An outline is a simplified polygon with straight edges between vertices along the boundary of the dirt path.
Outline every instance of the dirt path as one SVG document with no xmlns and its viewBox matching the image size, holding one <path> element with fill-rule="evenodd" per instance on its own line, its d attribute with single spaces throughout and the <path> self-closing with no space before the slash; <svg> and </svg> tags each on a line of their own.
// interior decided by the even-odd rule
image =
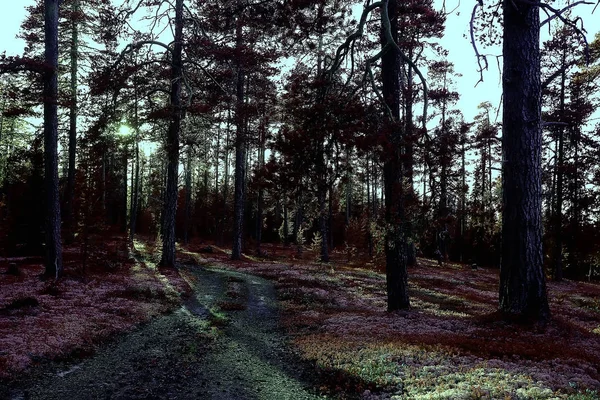
<svg viewBox="0 0 600 400">
<path fill-rule="evenodd" d="M 14 400 L 41 399 L 257 399 L 298 400 L 323 398 L 314 394 L 308 383 L 311 379 L 310 373 L 294 355 L 286 344 L 286 339 L 278 324 L 275 292 L 271 282 L 258 277 L 220 269 L 194 266 L 185 266 L 182 271 L 196 292 L 180 310 L 155 320 L 99 350 L 93 357 L 78 363 L 51 363 L 34 371 L 32 375 L 19 382 L 0 388 L 0 397 Z"/>
</svg>

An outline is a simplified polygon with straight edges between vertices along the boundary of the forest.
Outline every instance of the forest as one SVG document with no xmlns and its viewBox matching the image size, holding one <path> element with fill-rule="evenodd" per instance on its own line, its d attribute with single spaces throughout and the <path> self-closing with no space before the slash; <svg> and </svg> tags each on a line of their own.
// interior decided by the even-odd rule
<svg viewBox="0 0 600 400">
<path fill-rule="evenodd" d="M 587 1 L 479 0 L 467 3 L 432 0 L 32 0 L 17 37 L 25 41 L 23 54 L 0 56 L 0 398 L 191 398 L 536 399 L 541 398 L 598 399 L 600 391 L 600 33 L 596 19 L 600 2 Z M 105 378 L 111 384 L 80 384 L 101 356 L 123 369 L 129 378 Z M 166 354 L 140 361 L 132 350 L 109 350 L 142 343 L 131 334 L 160 340 Z M 496 78 L 500 74 L 498 93 L 469 111 L 464 106 L 483 81 Z M 477 85 L 470 88 L 450 60 L 456 51 L 471 59 Z M 450 20 L 461 13 L 469 17 L 455 48 L 445 46 Z M 235 342 L 237 356 L 221 349 Z M 250 374 L 265 376 L 259 385 Z"/>
</svg>

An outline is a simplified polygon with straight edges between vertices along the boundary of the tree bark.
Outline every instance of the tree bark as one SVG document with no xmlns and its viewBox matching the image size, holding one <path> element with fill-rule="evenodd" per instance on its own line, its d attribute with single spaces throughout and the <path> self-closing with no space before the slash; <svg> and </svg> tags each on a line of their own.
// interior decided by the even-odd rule
<svg viewBox="0 0 600 400">
<path fill-rule="evenodd" d="M 554 212 L 554 228 L 555 236 L 553 256 L 553 279 L 556 281 L 562 281 L 563 269 L 562 261 L 563 256 L 562 252 L 563 242 L 562 228 L 563 220 L 562 216 L 563 196 L 563 184 L 564 170 L 563 166 L 564 158 L 564 127 L 560 126 L 559 131 L 556 167 L 556 206 Z M 561 118 L 564 118 L 565 106 L 565 96 L 566 72 L 563 68 L 561 75 L 560 100 L 560 108 Z M 567 48 L 563 47 L 562 60 L 562 66 L 565 67 L 566 49 Z"/>
<path fill-rule="evenodd" d="M 262 171 L 265 165 L 265 154 L 266 134 L 268 122 L 265 122 L 264 127 L 260 129 L 259 136 L 258 163 L 261 172 L 258 190 L 256 222 L 256 237 L 257 255 L 261 256 L 262 252 L 261 247 L 262 239 L 263 217 L 263 213 L 264 193 Z"/>
<path fill-rule="evenodd" d="M 175 32 L 173 50 L 171 64 L 171 86 L 170 101 L 172 116 L 167 135 L 167 145 L 166 145 L 168 164 L 167 165 L 167 181 L 163 214 L 163 249 L 160 265 L 164 267 L 173 267 L 175 264 L 175 227 L 177 200 L 178 182 L 179 152 L 179 137 L 182 117 L 181 102 L 182 58 L 183 24 L 183 0 L 176 0 L 175 7 Z"/>
<path fill-rule="evenodd" d="M 289 234 L 288 215 L 288 211 L 287 198 L 284 197 L 283 202 L 283 242 L 285 247 L 289 246 Z"/>
<path fill-rule="evenodd" d="M 138 99 L 137 82 L 134 81 L 134 110 L 135 152 L 134 182 L 132 186 L 132 199 L 130 211 L 129 241 L 132 247 L 136 228 L 137 215 L 139 207 L 140 179 L 140 167 L 139 146 L 140 134 L 138 110 Z"/>
<path fill-rule="evenodd" d="M 321 241 L 320 245 L 321 249 L 321 253 L 320 258 L 321 262 L 329 262 L 328 246 L 327 219 L 326 196 L 326 188 L 322 187 L 319 187 L 318 191 L 319 217 L 319 225 L 321 237 Z"/>
<path fill-rule="evenodd" d="M 185 171 L 185 198 L 184 221 L 183 240 L 184 244 L 188 244 L 189 240 L 190 223 L 191 217 L 192 195 L 192 152 L 191 147 L 188 147 L 186 164 Z M 205 173 L 205 191 L 204 193 L 208 194 L 208 187 L 207 176 Z"/>
<path fill-rule="evenodd" d="M 128 220 L 128 182 L 127 178 L 128 172 L 128 144 L 124 142 L 124 150 L 122 163 L 122 175 L 123 175 L 121 191 L 122 191 L 121 201 L 121 205 L 119 208 L 119 223 L 121 232 L 127 234 Z"/>
<path fill-rule="evenodd" d="M 384 100 L 391 111 L 393 120 L 386 120 L 384 127 L 387 137 L 387 150 L 384 157 L 384 178 L 386 234 L 385 243 L 386 265 L 387 309 L 391 311 L 408 308 L 410 304 L 408 295 L 407 274 L 407 249 L 405 205 L 404 206 L 405 188 L 403 183 L 404 173 L 404 167 L 402 159 L 402 133 L 400 129 L 400 106 L 399 57 L 395 49 L 391 49 L 382 56 L 382 70 L 383 94 Z M 382 9 L 382 30 L 385 29 L 385 20 L 389 18 L 393 40 L 397 40 L 397 1 L 389 1 L 386 9 Z M 387 40 L 382 32 L 382 46 L 386 46 Z"/>
<path fill-rule="evenodd" d="M 245 72 L 241 61 L 238 56 L 237 65 L 236 104 L 236 137 L 235 146 L 236 150 L 235 171 L 234 206 L 233 237 L 233 242 L 231 260 L 240 260 L 242 255 L 243 239 L 244 213 L 246 162 L 246 136 L 244 120 L 244 90 Z M 241 15 L 238 15 L 236 25 L 236 50 L 241 51 L 243 43 L 242 32 L 243 24 Z"/>
<path fill-rule="evenodd" d="M 73 212 L 74 201 L 75 179 L 76 146 L 77 136 L 77 112 L 78 105 L 77 88 L 77 84 L 79 27 L 78 22 L 80 7 L 79 0 L 74 0 L 72 6 L 71 43 L 70 55 L 71 61 L 71 77 L 70 81 L 71 101 L 69 113 L 69 131 L 68 154 L 68 170 L 67 183 L 65 197 L 65 209 L 64 216 L 66 236 L 66 241 L 70 243 L 74 240 L 75 228 L 75 224 Z"/>
<path fill-rule="evenodd" d="M 57 279 L 61 277 L 63 272 L 61 233 L 61 222 L 59 198 L 57 145 L 58 137 L 57 99 L 58 87 L 58 26 L 59 0 L 45 0 L 44 4 L 45 38 L 45 58 L 46 70 L 44 76 L 44 139 L 46 207 L 46 248 L 45 275 Z"/>
<path fill-rule="evenodd" d="M 503 179 L 502 258 L 500 276 L 500 310 L 504 313 L 535 320 L 542 320 L 550 318 L 543 267 L 541 205 L 541 150 L 542 144 L 541 121 L 541 92 L 539 34 L 539 10 L 537 6 L 519 2 L 518 9 L 512 1 L 504 0 L 504 16 L 503 53 L 504 60 L 503 73 Z"/>
</svg>

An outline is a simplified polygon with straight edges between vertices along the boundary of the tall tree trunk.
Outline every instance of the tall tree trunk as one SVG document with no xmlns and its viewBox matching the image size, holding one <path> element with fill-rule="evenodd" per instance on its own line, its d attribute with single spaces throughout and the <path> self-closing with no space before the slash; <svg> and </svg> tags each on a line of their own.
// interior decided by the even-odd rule
<svg viewBox="0 0 600 400">
<path fill-rule="evenodd" d="M 301 191 L 297 197 L 295 213 L 294 214 L 294 219 L 293 230 L 292 234 L 294 243 L 299 244 L 304 238 L 299 238 L 300 228 L 304 221 L 304 195 Z"/>
<path fill-rule="evenodd" d="M 559 128 L 558 146 L 556 166 L 556 207 L 554 213 L 554 234 L 555 232 L 553 255 L 553 279 L 561 282 L 563 273 L 562 259 L 563 255 L 562 252 L 563 242 L 562 227 L 563 221 L 562 217 L 563 195 L 563 174 L 564 170 L 563 166 L 564 158 L 564 127 L 560 126 Z M 565 108 L 565 96 L 566 72 L 563 68 L 561 75 L 560 100 L 560 108 L 561 118 L 564 118 Z M 566 48 L 562 48 L 562 67 L 565 67 Z"/>
<path fill-rule="evenodd" d="M 366 161 L 366 184 L 367 204 L 366 208 L 367 226 L 368 251 L 369 257 L 373 257 L 373 238 L 371 230 L 372 209 L 371 206 L 371 192 L 370 183 L 371 179 L 370 174 L 370 156 L 367 152 Z"/>
<path fill-rule="evenodd" d="M 399 57 L 395 49 L 391 49 L 382 56 L 382 67 L 383 97 L 392 114 L 392 120 L 386 120 L 384 127 L 389 145 L 385 155 L 384 165 L 385 217 L 387 226 L 385 242 L 386 265 L 387 309 L 391 311 L 408 308 L 410 306 L 407 281 L 407 241 L 405 229 L 406 221 L 404 198 L 406 189 L 403 184 L 404 172 L 404 166 L 401 158 L 403 138 L 399 123 L 400 111 Z M 387 21 L 391 24 L 391 32 L 393 39 L 397 41 L 397 1 L 384 2 L 384 9 L 382 9 L 382 31 Z M 382 33 L 381 38 L 382 46 L 386 45 L 387 41 L 386 36 Z"/>
<path fill-rule="evenodd" d="M 101 207 L 104 213 L 105 220 L 107 218 L 106 199 L 107 187 L 106 183 L 107 169 L 107 163 L 106 150 L 107 149 L 103 148 L 102 159 L 101 182 L 101 203 L 102 201 Z"/>
<path fill-rule="evenodd" d="M 321 251 L 320 260 L 323 262 L 329 262 L 328 246 L 327 221 L 326 194 L 327 193 L 326 188 L 319 187 L 317 195 L 318 199 L 319 211 L 319 225 L 321 236 L 321 244 L 320 242 Z"/>
<path fill-rule="evenodd" d="M 466 151 L 465 147 L 466 141 L 466 136 L 464 133 L 461 139 L 461 181 L 460 204 L 460 226 L 459 247 L 460 251 L 459 260 L 462 264 L 464 257 L 464 248 L 465 238 L 464 238 L 466 226 Z"/>
<path fill-rule="evenodd" d="M 171 64 L 171 84 L 170 103 L 172 115 L 167 134 L 167 145 L 166 145 L 168 165 L 167 166 L 167 181 L 163 214 L 163 247 L 160 265 L 166 267 L 173 267 L 175 264 L 175 227 L 177 200 L 178 182 L 179 152 L 179 137 L 182 117 L 181 100 L 183 21 L 183 0 L 176 0 L 175 5 L 175 30 L 173 50 Z"/>
<path fill-rule="evenodd" d="M 550 315 L 547 298 L 545 278 L 543 268 L 541 205 L 541 150 L 542 144 L 541 121 L 541 96 L 539 40 L 540 26 L 538 6 L 519 2 L 518 7 L 511 0 L 504 0 L 503 68 L 503 198 L 502 233 L 502 259 L 500 275 L 500 310 L 505 313 L 537 320 L 547 319 Z"/>
<path fill-rule="evenodd" d="M 573 159 L 574 167 L 573 175 L 574 179 L 572 195 L 572 224 L 569 257 L 569 267 L 574 270 L 577 270 L 579 261 L 578 240 L 580 228 L 580 210 L 579 187 L 579 134 L 578 127 L 574 135 L 573 141 L 574 151 Z"/>
<path fill-rule="evenodd" d="M 256 231 L 257 255 L 262 255 L 261 246 L 262 239 L 263 217 L 263 210 L 264 196 L 263 179 L 262 175 L 265 162 L 265 156 L 266 128 L 268 122 L 266 122 L 264 128 L 260 130 L 259 135 L 260 135 L 259 139 L 258 160 L 259 170 L 261 171 L 259 184 L 258 189 L 257 205 L 256 226 Z"/>
<path fill-rule="evenodd" d="M 224 161 L 224 172 L 223 170 L 224 177 L 223 192 L 222 196 L 223 200 L 221 204 L 221 212 L 219 218 L 219 226 L 217 240 L 219 245 L 223 245 L 224 241 L 225 225 L 225 217 L 228 211 L 227 203 L 228 199 L 230 174 L 229 167 L 229 154 L 230 132 L 231 125 L 230 123 L 231 119 L 229 109 L 226 127 L 226 134 L 224 150 L 225 154 Z"/>
<path fill-rule="evenodd" d="M 71 77 L 70 81 L 71 101 L 69 113 L 69 131 L 68 154 L 68 170 L 67 183 L 65 197 L 65 208 L 64 216 L 66 236 L 66 241 L 69 243 L 73 241 L 75 231 L 73 210 L 74 202 L 75 174 L 76 149 L 77 133 L 77 109 L 78 105 L 77 88 L 78 57 L 79 49 L 78 45 L 79 27 L 78 23 L 80 8 L 79 0 L 74 0 L 72 6 L 71 37 L 71 47 L 70 51 L 71 65 Z"/>
<path fill-rule="evenodd" d="M 46 69 L 44 75 L 44 88 L 43 92 L 44 106 L 44 142 L 46 205 L 46 244 L 45 275 L 57 279 L 61 277 L 63 272 L 61 233 L 61 213 L 59 199 L 57 142 L 58 138 L 57 96 L 58 92 L 58 30 L 59 0 L 44 0 L 45 59 Z"/>
<path fill-rule="evenodd" d="M 122 204 L 119 210 L 119 223 L 121 232 L 127 234 L 128 220 L 128 182 L 127 178 L 128 172 L 128 146 L 125 142 L 122 164 L 122 171 L 123 177 L 121 190 L 122 192 L 121 200 Z"/>
<path fill-rule="evenodd" d="M 0 112 L 0 143 L 1 145 L 3 135 L 4 123 L 5 118 L 4 114 L 6 107 L 7 97 L 5 92 L 4 87 L 0 87 L 0 90 L 2 90 L 2 104 Z M 6 169 L 2 168 L 0 171 L 0 188 L 4 187 L 4 184 L 6 180 Z M 8 154 L 4 154 L 5 160 L 8 156 Z"/>
<path fill-rule="evenodd" d="M 136 224 L 139 207 L 140 181 L 140 165 L 139 148 L 140 132 L 138 110 L 138 99 L 137 82 L 134 81 L 134 112 L 135 152 L 134 180 L 132 187 L 132 199 L 130 211 L 129 241 L 131 246 L 133 246 L 133 242 L 136 231 Z"/>
<path fill-rule="evenodd" d="M 328 229 L 328 223 L 326 203 L 327 191 L 327 172 L 325 156 L 325 132 L 323 136 L 318 138 L 317 149 L 316 171 L 317 183 L 317 195 L 319 210 L 319 229 L 321 237 L 320 250 L 321 253 L 320 258 L 321 262 L 329 262 Z M 324 3 L 321 2 L 318 10 L 317 21 L 318 40 L 317 57 L 317 76 L 321 78 L 323 68 L 323 30 L 322 26 L 324 9 Z M 323 102 L 325 98 L 327 89 L 326 85 L 322 85 L 318 90 L 317 98 L 319 102 Z M 315 129 L 322 129 L 320 126 Z"/>
<path fill-rule="evenodd" d="M 233 240 L 231 259 L 236 260 L 241 259 L 243 243 L 244 212 L 245 192 L 246 158 L 246 139 L 244 111 L 244 88 L 245 74 L 242 62 L 238 57 L 237 64 L 236 105 L 236 136 L 235 147 L 236 151 L 235 176 L 234 203 Z M 242 32 L 243 24 L 241 12 L 237 17 L 236 28 L 236 50 L 241 51 L 243 44 Z"/>
<path fill-rule="evenodd" d="M 333 233 L 333 187 L 331 184 L 328 189 L 329 196 L 328 199 L 328 234 L 328 243 L 329 249 L 333 249 L 333 240 L 334 242 Z"/>
<path fill-rule="evenodd" d="M 192 151 L 189 145 L 187 151 L 187 156 L 185 172 L 185 200 L 184 219 L 184 223 L 183 242 L 187 245 L 189 241 L 190 221 L 191 217 L 192 189 Z M 208 176 L 206 174 L 204 183 L 205 187 L 205 194 L 208 194 L 208 184 L 207 180 Z"/>
<path fill-rule="evenodd" d="M 288 214 L 288 209 L 287 200 L 284 196 L 283 209 L 283 219 L 284 217 L 283 224 L 283 241 L 285 247 L 289 246 L 289 235 Z"/>
<path fill-rule="evenodd" d="M 442 100 L 441 127 L 440 133 L 441 135 L 440 162 L 441 166 L 440 181 L 440 196 L 438 210 L 439 229 L 438 232 L 438 250 L 442 260 L 447 262 L 447 248 L 448 226 L 447 220 L 449 211 L 448 208 L 448 172 L 450 155 L 448 154 L 450 150 L 447 145 L 448 141 L 446 137 L 448 134 L 446 124 L 446 100 Z M 447 85 L 446 74 L 444 74 L 444 90 L 447 90 Z"/>
<path fill-rule="evenodd" d="M 405 137 L 404 144 L 405 150 L 403 156 L 403 162 L 404 174 L 406 178 L 407 184 L 411 189 L 413 184 L 414 144 L 414 134 L 413 113 L 414 102 L 413 81 L 414 81 L 412 68 L 409 67 L 407 73 L 407 89 L 405 95 L 405 105 L 404 109 L 405 115 Z M 412 57 L 412 50 L 409 50 L 409 57 Z"/>
</svg>

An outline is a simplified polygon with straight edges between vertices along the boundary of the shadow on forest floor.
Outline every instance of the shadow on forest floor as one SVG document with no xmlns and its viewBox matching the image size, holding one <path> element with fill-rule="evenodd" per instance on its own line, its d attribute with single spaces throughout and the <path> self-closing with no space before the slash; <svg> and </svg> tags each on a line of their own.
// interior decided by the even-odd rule
<svg viewBox="0 0 600 400">
<path fill-rule="evenodd" d="M 409 269 L 411 311 L 386 313 L 385 275 L 373 269 L 348 264 L 344 254 L 334 254 L 334 262 L 327 264 L 310 261 L 314 254 L 306 253 L 303 259 L 289 259 L 292 249 L 266 245 L 267 258 L 247 257 L 244 261 L 230 262 L 226 254 L 198 254 L 192 244 L 188 249 L 197 260 L 223 263 L 233 269 L 259 275 L 274 281 L 282 308 L 284 325 L 304 359 L 312 362 L 327 375 L 332 376 L 324 390 L 362 394 L 366 398 L 418 399 L 423 398 L 458 399 L 482 398 L 545 399 L 555 398 L 598 399 L 600 386 L 600 284 L 569 281 L 547 283 L 553 319 L 545 325 L 508 323 L 497 312 L 498 269 L 471 270 L 470 266 L 448 263 L 441 267 L 431 260 L 419 259 L 418 265 Z"/>
</svg>

